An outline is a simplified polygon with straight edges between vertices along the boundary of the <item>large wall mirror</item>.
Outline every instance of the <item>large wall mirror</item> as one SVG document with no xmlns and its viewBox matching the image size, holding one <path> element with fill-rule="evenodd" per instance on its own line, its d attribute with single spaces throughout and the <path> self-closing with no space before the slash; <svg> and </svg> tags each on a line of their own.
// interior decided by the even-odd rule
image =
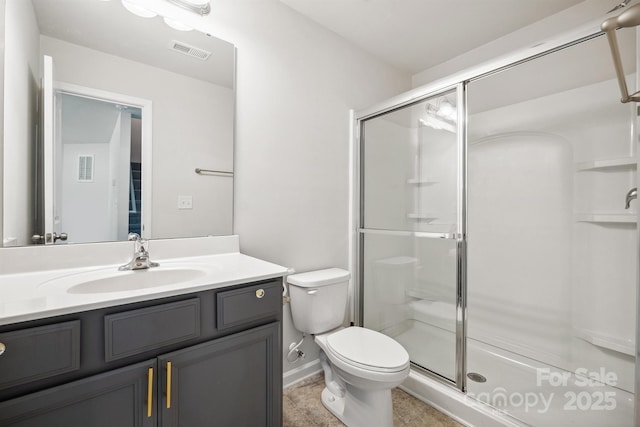
<svg viewBox="0 0 640 427">
<path fill-rule="evenodd" d="M 229 43 L 196 31 L 180 31 L 168 26 L 161 16 L 145 18 L 130 13 L 120 0 L 5 0 L 4 109 L 2 195 L 2 231 L 4 247 L 44 244 L 79 243 L 125 240 L 131 231 L 149 239 L 231 234 L 233 215 L 233 157 L 235 94 L 235 47 Z"/>
</svg>

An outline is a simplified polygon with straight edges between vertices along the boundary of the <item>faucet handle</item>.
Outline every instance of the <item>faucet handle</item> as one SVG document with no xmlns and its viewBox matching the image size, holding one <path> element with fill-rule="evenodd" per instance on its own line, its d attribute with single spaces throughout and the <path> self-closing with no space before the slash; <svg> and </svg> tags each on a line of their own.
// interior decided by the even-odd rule
<svg viewBox="0 0 640 427">
<path fill-rule="evenodd" d="M 140 235 L 136 233 L 129 233 L 128 236 L 128 241 L 138 241 L 142 240 Z"/>
<path fill-rule="evenodd" d="M 134 243 L 134 251 L 137 253 L 142 253 L 144 254 L 148 252 L 147 249 L 148 241 L 142 238 L 139 234 L 135 233 L 129 233 L 128 238 L 129 241 L 133 241 Z"/>
</svg>

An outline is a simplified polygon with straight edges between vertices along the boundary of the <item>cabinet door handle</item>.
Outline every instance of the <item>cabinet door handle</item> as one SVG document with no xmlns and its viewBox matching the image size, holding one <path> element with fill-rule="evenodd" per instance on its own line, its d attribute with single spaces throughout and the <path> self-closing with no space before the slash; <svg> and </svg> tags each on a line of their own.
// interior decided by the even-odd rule
<svg viewBox="0 0 640 427">
<path fill-rule="evenodd" d="M 6 351 L 6 347 L 4 343 L 0 342 L 0 355 L 1 355 Z"/>
<path fill-rule="evenodd" d="M 152 415 L 153 401 L 153 368 L 149 368 L 148 371 L 148 381 L 147 402 L 147 417 L 151 417 Z"/>
<path fill-rule="evenodd" d="M 166 384 L 166 408 L 170 410 L 171 404 L 171 385 L 172 369 L 172 365 L 170 361 L 169 360 L 166 364 L 167 377 Z"/>
<path fill-rule="evenodd" d="M 255 291 L 256 298 L 257 297 L 259 299 L 263 298 L 265 294 L 265 293 L 264 289 L 261 288 Z"/>
</svg>

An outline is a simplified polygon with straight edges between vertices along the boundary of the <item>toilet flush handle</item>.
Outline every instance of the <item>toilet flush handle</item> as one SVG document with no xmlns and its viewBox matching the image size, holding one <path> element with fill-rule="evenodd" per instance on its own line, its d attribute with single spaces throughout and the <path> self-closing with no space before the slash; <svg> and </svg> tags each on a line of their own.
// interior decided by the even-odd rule
<svg viewBox="0 0 640 427">
<path fill-rule="evenodd" d="M 307 293 L 309 295 L 315 295 L 318 291 L 318 289 L 310 289 L 312 290 L 308 290 Z"/>
</svg>

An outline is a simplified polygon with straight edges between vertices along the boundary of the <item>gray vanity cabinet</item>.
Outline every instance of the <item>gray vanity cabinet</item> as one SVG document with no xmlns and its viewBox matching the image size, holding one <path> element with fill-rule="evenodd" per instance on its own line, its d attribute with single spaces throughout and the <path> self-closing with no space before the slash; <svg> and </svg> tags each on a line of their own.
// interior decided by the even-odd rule
<svg viewBox="0 0 640 427">
<path fill-rule="evenodd" d="M 156 403 L 148 392 L 149 378 L 156 369 L 156 359 L 94 376 L 71 383 L 38 392 L 0 404 L 0 425 L 15 427 L 52 427 L 56 426 L 73 427 L 150 427 L 156 426 Z M 151 412 L 147 408 L 148 403 L 152 405 Z"/>
<path fill-rule="evenodd" d="M 0 427 L 193 427 L 280 426 L 282 421 L 282 356 L 281 319 L 282 313 L 281 278 L 97 310 L 17 325 L 0 326 L 0 342 L 4 341 L 7 349 L 0 359 Z"/>
<path fill-rule="evenodd" d="M 160 387 L 160 427 L 195 426 L 213 426 L 276 427 L 281 423 L 281 394 L 282 386 L 280 369 L 274 369 L 274 362 L 279 358 L 279 326 L 275 323 L 264 326 L 161 356 L 158 360 L 161 374 Z"/>
</svg>

